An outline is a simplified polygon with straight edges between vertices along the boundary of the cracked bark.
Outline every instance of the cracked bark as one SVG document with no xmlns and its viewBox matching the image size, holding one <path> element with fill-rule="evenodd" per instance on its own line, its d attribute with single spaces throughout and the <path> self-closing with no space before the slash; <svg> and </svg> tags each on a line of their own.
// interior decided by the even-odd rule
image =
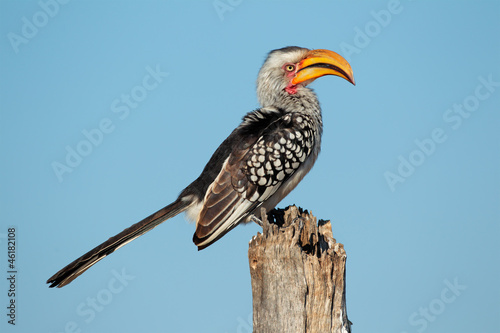
<svg viewBox="0 0 500 333">
<path fill-rule="evenodd" d="M 263 231 L 252 238 L 248 251 L 253 297 L 253 333 L 279 332 L 296 333 L 350 333 L 350 324 L 346 312 L 345 287 L 345 272 L 346 254 L 342 244 L 336 242 L 333 236 L 330 222 L 321 220 L 317 223 L 316 217 L 294 206 L 290 206 L 284 210 L 274 210 L 267 216 L 262 212 Z"/>
</svg>

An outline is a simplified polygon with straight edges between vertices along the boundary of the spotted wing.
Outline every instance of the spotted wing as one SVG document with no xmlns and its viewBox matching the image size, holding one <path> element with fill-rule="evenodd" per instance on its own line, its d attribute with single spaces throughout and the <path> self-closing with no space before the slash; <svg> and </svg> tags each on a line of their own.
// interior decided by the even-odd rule
<svg viewBox="0 0 500 333">
<path fill-rule="evenodd" d="M 315 143 L 316 134 L 313 130 L 312 120 L 306 115 L 296 113 L 285 115 L 268 126 L 259 137 L 246 137 L 235 145 L 229 156 L 225 161 L 220 172 L 208 189 L 204 199 L 204 203 L 197 220 L 197 228 L 193 240 L 200 250 L 207 247 L 233 228 L 259 207 L 275 193 L 303 164 L 311 154 Z"/>
</svg>

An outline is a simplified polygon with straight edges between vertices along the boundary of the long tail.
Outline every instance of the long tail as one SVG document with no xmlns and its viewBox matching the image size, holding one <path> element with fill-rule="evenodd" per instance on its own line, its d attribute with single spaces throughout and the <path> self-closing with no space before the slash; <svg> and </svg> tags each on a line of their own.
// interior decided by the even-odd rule
<svg viewBox="0 0 500 333">
<path fill-rule="evenodd" d="M 60 288 L 68 284 L 96 263 L 116 250 L 145 233 L 151 230 L 166 220 L 173 217 L 187 209 L 191 202 L 178 199 L 176 201 L 112 237 L 63 268 L 46 281 L 50 284 L 50 288 L 56 287 Z"/>
</svg>

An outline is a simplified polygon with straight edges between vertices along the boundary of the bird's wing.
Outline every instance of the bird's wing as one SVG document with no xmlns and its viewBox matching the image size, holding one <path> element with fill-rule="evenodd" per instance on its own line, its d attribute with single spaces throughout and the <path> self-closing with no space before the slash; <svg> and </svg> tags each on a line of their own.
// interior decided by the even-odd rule
<svg viewBox="0 0 500 333">
<path fill-rule="evenodd" d="M 206 192 L 197 220 L 197 227 L 193 240 L 200 250 L 207 247 L 233 228 L 272 196 L 301 167 L 312 152 L 316 136 L 312 120 L 309 116 L 299 113 L 287 114 L 269 124 L 262 132 L 260 136 L 252 137 L 245 136 L 240 140 L 236 140 L 231 152 L 225 161 L 219 173 Z"/>
</svg>

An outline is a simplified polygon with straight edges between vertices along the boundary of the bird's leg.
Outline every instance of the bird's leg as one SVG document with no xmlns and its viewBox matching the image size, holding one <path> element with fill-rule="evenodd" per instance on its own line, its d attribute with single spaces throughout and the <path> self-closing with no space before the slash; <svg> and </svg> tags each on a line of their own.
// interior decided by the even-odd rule
<svg viewBox="0 0 500 333">
<path fill-rule="evenodd" d="M 263 221 L 256 216 L 252 214 L 250 218 L 251 220 L 252 221 L 256 223 L 261 227 L 263 227 Z"/>
<path fill-rule="evenodd" d="M 253 213 L 250 217 L 250 220 L 256 223 L 261 227 L 264 229 L 264 223 L 269 221 L 268 216 L 269 216 L 268 213 L 265 208 L 262 207 L 260 208 L 261 218 L 259 218 L 254 214 Z"/>
<path fill-rule="evenodd" d="M 250 220 L 256 223 L 260 226 L 263 227 L 263 226 L 266 221 L 270 224 L 275 224 L 279 227 L 283 226 L 284 224 L 284 212 L 283 210 L 275 209 L 276 208 L 269 210 L 271 211 L 267 211 L 263 208 L 261 208 L 261 218 L 257 217 L 254 213 L 250 216 Z"/>
</svg>

